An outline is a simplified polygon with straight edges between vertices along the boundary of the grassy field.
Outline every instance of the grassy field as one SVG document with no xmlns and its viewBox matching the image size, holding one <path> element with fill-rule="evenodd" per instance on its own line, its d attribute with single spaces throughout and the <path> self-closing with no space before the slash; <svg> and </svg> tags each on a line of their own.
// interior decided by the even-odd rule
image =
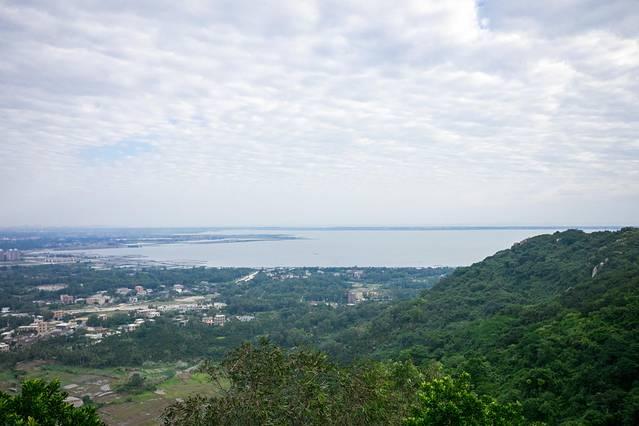
<svg viewBox="0 0 639 426">
<path fill-rule="evenodd" d="M 183 363 L 165 364 L 146 364 L 140 368 L 121 368 L 93 369 L 63 366 L 48 362 L 36 361 L 20 364 L 13 370 L 0 372 L 0 389 L 11 392 L 18 388 L 20 381 L 26 378 L 41 378 L 47 380 L 58 379 L 66 392 L 71 396 L 82 398 L 88 396 L 99 408 L 99 412 L 104 421 L 111 425 L 155 425 L 159 423 L 158 419 L 164 408 L 173 402 L 187 397 L 191 394 L 212 395 L 219 389 L 210 382 L 205 374 L 197 372 L 196 366 Z M 135 373 L 144 378 L 144 387 L 126 390 L 121 389 Z"/>
</svg>

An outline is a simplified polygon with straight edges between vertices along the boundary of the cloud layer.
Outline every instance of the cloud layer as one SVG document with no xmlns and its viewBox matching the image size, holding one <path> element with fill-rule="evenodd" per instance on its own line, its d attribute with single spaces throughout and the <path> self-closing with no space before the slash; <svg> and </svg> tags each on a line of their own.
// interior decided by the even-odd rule
<svg viewBox="0 0 639 426">
<path fill-rule="evenodd" d="M 0 198 L 0 225 L 160 225 L 509 224 L 634 224 L 639 214 L 639 4 L 635 0 L 514 2 L 506 1 L 262 1 L 46 1 L 0 1 Z"/>
</svg>

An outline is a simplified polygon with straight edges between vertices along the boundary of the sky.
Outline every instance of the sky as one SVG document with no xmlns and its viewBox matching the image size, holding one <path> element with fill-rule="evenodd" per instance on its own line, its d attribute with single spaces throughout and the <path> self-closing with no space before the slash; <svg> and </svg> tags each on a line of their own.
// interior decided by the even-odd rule
<svg viewBox="0 0 639 426">
<path fill-rule="evenodd" d="M 436 0 L 395 1 L 233 0 L 205 1 L 0 0 L 0 226 L 153 226 L 520 225 L 639 225 L 639 0 Z"/>
</svg>

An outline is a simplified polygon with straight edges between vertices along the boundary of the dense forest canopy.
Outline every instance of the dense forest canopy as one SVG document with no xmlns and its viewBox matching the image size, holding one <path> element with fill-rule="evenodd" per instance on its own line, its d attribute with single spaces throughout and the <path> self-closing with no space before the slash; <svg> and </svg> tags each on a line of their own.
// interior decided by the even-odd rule
<svg viewBox="0 0 639 426">
<path fill-rule="evenodd" d="M 418 364 L 435 360 L 441 361 L 449 369 L 469 372 L 478 388 L 503 400 L 521 400 L 526 418 L 555 424 L 570 421 L 591 424 L 637 424 L 639 420 L 639 230 L 628 228 L 615 232 L 594 232 L 569 231 L 531 238 L 469 267 L 461 268 L 416 299 L 390 306 L 363 327 L 345 332 L 338 342 L 349 340 L 353 353 L 366 353 L 375 358 L 411 359 Z M 353 355 L 335 354 L 340 357 Z"/>
</svg>

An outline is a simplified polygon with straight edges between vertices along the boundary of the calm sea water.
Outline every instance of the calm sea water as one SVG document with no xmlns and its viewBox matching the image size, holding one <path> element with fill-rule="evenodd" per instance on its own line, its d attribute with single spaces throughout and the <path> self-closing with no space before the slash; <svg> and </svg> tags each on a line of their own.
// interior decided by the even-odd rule
<svg viewBox="0 0 639 426">
<path fill-rule="evenodd" d="M 138 256 L 161 262 L 197 262 L 208 266 L 235 267 L 316 266 L 384 266 L 393 267 L 456 266 L 471 265 L 500 250 L 508 248 L 514 243 L 535 235 L 550 233 L 564 228 L 551 229 L 500 229 L 412 230 L 294 230 L 262 231 L 269 234 L 277 233 L 295 236 L 301 239 L 208 244 L 181 243 L 142 247 L 90 250 L 84 253 L 105 256 Z M 251 230 L 242 231 L 234 230 L 228 232 L 235 235 L 239 233 L 254 234 L 260 231 Z"/>
</svg>

